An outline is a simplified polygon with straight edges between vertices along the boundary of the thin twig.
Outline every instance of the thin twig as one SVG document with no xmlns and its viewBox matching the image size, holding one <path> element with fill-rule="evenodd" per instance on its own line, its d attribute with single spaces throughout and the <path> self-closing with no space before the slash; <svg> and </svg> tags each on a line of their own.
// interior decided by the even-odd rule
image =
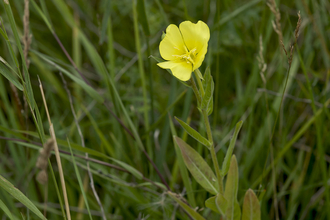
<svg viewBox="0 0 330 220">
<path fill-rule="evenodd" d="M 68 95 L 69 100 L 71 109 L 78 132 L 81 139 L 82 148 L 83 146 L 85 149 L 85 144 L 83 134 L 82 134 L 80 126 L 74 109 L 73 104 L 71 93 L 67 86 L 67 84 L 64 78 L 62 73 L 60 71 L 60 75 L 62 79 L 64 86 L 65 89 Z M 97 193 L 95 189 L 94 183 L 93 176 L 90 170 L 90 166 L 88 160 L 88 153 L 85 153 L 85 157 L 87 161 L 87 169 L 90 180 L 90 185 L 95 198 L 97 202 L 100 207 L 103 220 L 106 220 L 105 212 L 104 211 L 103 206 Z"/>
</svg>

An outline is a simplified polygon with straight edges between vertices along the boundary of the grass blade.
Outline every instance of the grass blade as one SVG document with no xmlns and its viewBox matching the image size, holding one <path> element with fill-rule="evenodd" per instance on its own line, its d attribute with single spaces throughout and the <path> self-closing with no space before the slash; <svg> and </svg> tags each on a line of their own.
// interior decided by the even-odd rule
<svg viewBox="0 0 330 220">
<path fill-rule="evenodd" d="M 6 78 L 14 85 L 20 90 L 23 91 L 23 87 L 21 83 L 18 80 L 5 66 L 1 61 L 0 64 L 0 73 Z"/>
<path fill-rule="evenodd" d="M 34 213 L 41 219 L 46 219 L 35 205 L 19 190 L 13 185 L 0 175 L 0 187 L 6 191 L 16 199 L 26 206 L 26 207 Z"/>
<path fill-rule="evenodd" d="M 18 219 L 17 217 L 13 217 L 12 213 L 10 211 L 4 202 L 0 199 L 0 207 L 3 211 L 9 218 L 10 220 L 14 220 Z"/>
<path fill-rule="evenodd" d="M 84 188 L 79 171 L 75 161 L 75 159 L 73 155 L 72 149 L 70 145 L 69 139 L 67 139 L 67 143 L 68 143 L 71 155 L 72 162 L 74 166 L 75 171 L 79 185 L 80 189 L 84 199 L 87 209 L 89 217 L 91 220 L 93 219 L 91 215 L 91 214 L 87 198 L 85 193 Z"/>
</svg>

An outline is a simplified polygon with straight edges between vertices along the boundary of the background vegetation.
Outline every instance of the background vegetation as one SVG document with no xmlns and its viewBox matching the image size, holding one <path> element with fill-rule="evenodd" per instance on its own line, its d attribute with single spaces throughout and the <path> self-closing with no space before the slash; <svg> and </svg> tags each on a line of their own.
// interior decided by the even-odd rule
<svg viewBox="0 0 330 220">
<path fill-rule="evenodd" d="M 281 18 L 275 15 L 265 1 L 259 0 L 246 1 L 214 0 L 196 1 L 188 0 L 176 1 L 166 0 L 140 1 L 123 0 L 119 1 L 49 0 L 29 1 L 29 16 L 24 12 L 24 0 L 12 0 L 9 7 L 5 0 L 1 2 L 0 79 L 0 180 L 0 216 L 4 219 L 34 219 L 38 218 L 31 208 L 25 206 L 33 203 L 42 213 L 46 210 L 48 219 L 64 219 L 64 205 L 58 167 L 54 156 L 50 156 L 48 170 L 48 184 L 42 185 L 36 179 L 39 169 L 36 165 L 40 149 L 50 136 L 47 115 L 39 87 L 38 76 L 42 82 L 50 117 L 57 137 L 72 219 L 101 219 L 102 212 L 89 184 L 88 165 L 93 176 L 95 189 L 108 219 L 189 219 L 176 202 L 166 194 L 161 179 L 143 152 L 143 147 L 156 165 L 172 191 L 183 195 L 192 194 L 200 213 L 207 219 L 220 219 L 202 203 L 210 195 L 191 179 L 192 192 L 184 189 L 173 142 L 170 121 L 175 115 L 202 133 L 206 131 L 196 105 L 192 90 L 182 84 L 164 70 L 157 67 L 156 61 L 149 56 L 160 57 L 158 47 L 162 33 L 169 24 L 178 24 L 185 20 L 197 21 L 202 20 L 208 24 L 211 32 L 208 53 L 200 70 L 204 72 L 208 65 L 215 81 L 214 108 L 210 119 L 219 162 L 222 162 L 236 123 L 240 120 L 244 121 L 234 152 L 237 158 L 239 167 L 239 184 L 238 197 L 240 204 L 247 189 L 252 188 L 261 201 L 262 219 L 330 219 L 330 196 L 328 187 L 330 154 L 329 116 L 330 36 L 330 2 L 325 0 L 276 1 Z M 202 154 L 211 165 L 211 159 L 206 149 L 187 135 L 174 120 L 176 133 Z M 294 32 L 298 19 L 298 10 L 301 14 L 300 35 L 293 50 L 292 62 L 289 66 L 290 48 L 295 42 Z M 24 201 L 11 184 L 25 194 L 28 199 Z M 78 128 L 70 104 L 70 96 L 81 132 Z M 92 162 L 86 163 L 85 152 Z M 61 79 L 62 73 L 66 83 Z M 280 41 L 282 34 L 283 46 Z"/>
</svg>

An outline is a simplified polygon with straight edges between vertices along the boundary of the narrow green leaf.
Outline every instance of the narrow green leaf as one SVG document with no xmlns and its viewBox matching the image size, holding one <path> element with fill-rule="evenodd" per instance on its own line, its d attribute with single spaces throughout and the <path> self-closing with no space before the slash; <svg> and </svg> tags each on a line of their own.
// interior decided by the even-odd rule
<svg viewBox="0 0 330 220">
<path fill-rule="evenodd" d="M 104 100 L 104 99 L 98 92 L 88 85 L 82 80 L 71 73 L 57 64 L 51 60 L 45 55 L 36 51 L 32 50 L 31 51 L 45 61 L 53 66 L 63 73 L 78 84 L 80 86 L 93 98 L 98 101 L 102 103 Z"/>
<path fill-rule="evenodd" d="M 153 58 L 156 62 L 157 60 L 157 63 L 165 62 L 166 61 L 162 59 L 162 58 L 151 55 L 150 56 L 149 58 Z"/>
<path fill-rule="evenodd" d="M 139 135 L 135 126 L 127 111 L 115 86 L 115 83 L 108 73 L 103 61 L 93 45 L 82 32 L 80 32 L 80 36 L 82 41 L 83 46 L 84 46 L 86 51 L 88 51 L 87 55 L 88 55 L 93 65 L 96 69 L 98 73 L 102 74 L 102 75 L 107 82 L 108 87 L 109 91 L 113 92 L 113 94 L 118 103 L 121 110 L 128 123 L 131 130 L 138 144 L 138 147 L 142 150 L 144 150 L 144 146 Z M 56 1 L 57 4 L 58 0 Z"/>
<path fill-rule="evenodd" d="M 213 96 L 212 96 L 210 101 L 208 107 L 207 111 L 208 115 L 211 115 L 213 111 Z"/>
<path fill-rule="evenodd" d="M 189 135 L 199 142 L 205 146 L 206 146 L 209 150 L 212 144 L 205 138 L 199 133 L 188 125 L 188 124 L 184 122 L 176 117 L 175 118 L 186 131 Z"/>
<path fill-rule="evenodd" d="M 11 67 L 11 65 L 9 65 L 7 61 L 2 57 L 0 55 L 0 62 L 1 62 L 13 72 L 14 72 L 16 76 L 17 76 L 21 79 L 22 79 L 20 75 L 16 72 L 14 68 Z"/>
<path fill-rule="evenodd" d="M 202 97 L 201 109 L 208 109 L 209 104 L 212 99 L 214 90 L 214 84 L 213 79 L 210 73 L 210 69 L 208 67 L 205 74 L 205 80 L 203 81 L 206 81 L 205 88 L 205 92 L 204 97 Z"/>
<path fill-rule="evenodd" d="M 220 213 L 217 207 L 216 202 L 216 197 L 218 196 L 215 196 L 211 197 L 205 201 L 205 206 L 209 208 L 213 211 L 219 213 Z"/>
<path fill-rule="evenodd" d="M 43 124 L 42 115 L 41 117 L 40 112 L 38 108 L 35 108 L 34 114 L 32 114 L 33 118 L 35 122 L 36 126 L 39 136 L 40 140 L 41 138 L 42 143 L 45 143 L 46 141 L 44 129 Z"/>
<path fill-rule="evenodd" d="M 185 94 L 186 94 L 187 90 L 184 90 L 181 94 L 176 97 L 175 101 L 174 101 L 169 105 L 167 107 L 163 112 L 158 118 L 156 122 L 150 126 L 149 130 L 145 132 L 148 134 L 158 126 L 163 120 L 163 119 L 174 106 L 180 101 L 181 101 L 181 100 Z"/>
<path fill-rule="evenodd" d="M 181 177 L 183 181 L 184 186 L 186 189 L 188 200 L 188 201 L 192 207 L 196 207 L 197 206 L 196 203 L 195 196 L 193 192 L 192 186 L 190 181 L 188 172 L 183 159 L 180 149 L 176 143 L 175 139 L 174 138 L 177 134 L 174 126 L 172 118 L 169 116 L 170 129 L 171 129 L 172 136 L 175 150 L 180 171 Z M 173 174 L 172 176 L 173 182 L 176 179 Z"/>
<path fill-rule="evenodd" d="M 4 3 L 5 10 L 11 27 L 15 40 L 15 42 L 19 51 L 22 61 L 23 70 L 24 74 L 25 85 L 28 101 L 30 106 L 34 111 L 35 106 L 35 102 L 29 74 L 24 56 L 23 51 L 18 33 L 17 28 L 13 14 L 11 8 L 9 1 L 5 0 Z"/>
<path fill-rule="evenodd" d="M 164 39 L 166 35 L 164 31 L 163 31 L 161 36 L 161 40 L 163 40 Z"/>
<path fill-rule="evenodd" d="M 86 205 L 89 216 L 89 217 L 91 220 L 93 219 L 91 215 L 89 206 L 87 197 L 86 196 L 84 188 L 79 171 L 75 161 L 75 159 L 73 155 L 72 149 L 68 138 L 67 139 L 67 143 L 68 143 L 71 155 L 71 157 L 74 167 L 77 178 L 80 188 L 82 194 Z"/>
<path fill-rule="evenodd" d="M 46 24 L 48 28 L 49 28 L 52 33 L 53 31 L 53 29 L 51 23 L 47 17 L 35 2 L 34 0 L 30 1 L 32 2 L 32 4 L 35 8 Z"/>
<path fill-rule="evenodd" d="M 90 121 L 102 143 L 103 143 L 106 148 L 107 152 L 111 155 L 109 156 L 114 156 L 115 153 L 114 148 L 107 139 L 105 135 L 104 135 L 102 131 L 99 127 L 97 122 L 94 119 L 88 110 L 82 105 L 81 107 L 82 109 L 85 113 Z"/>
<path fill-rule="evenodd" d="M 233 151 L 237 138 L 239 132 L 242 126 L 243 122 L 244 121 L 239 121 L 236 125 L 236 126 L 233 137 L 232 138 L 230 142 L 230 144 L 223 162 L 221 171 L 221 175 L 224 176 L 228 173 L 230 163 L 231 159 L 231 158 Z"/>
<path fill-rule="evenodd" d="M 152 183 L 148 182 L 144 182 L 136 185 L 138 187 L 152 186 L 156 185 L 160 187 L 161 189 L 162 187 L 164 191 L 167 191 L 167 189 L 165 185 L 161 183 L 157 182 Z"/>
<path fill-rule="evenodd" d="M 46 219 L 34 204 L 19 190 L 16 188 L 9 182 L 3 177 L 0 174 L 0 187 L 6 191 L 16 199 L 19 201 L 40 218 L 42 219 Z"/>
<path fill-rule="evenodd" d="M 10 211 L 4 202 L 0 199 L 0 207 L 3 211 L 9 218 L 10 220 L 14 220 L 14 218 L 11 213 Z"/>
<path fill-rule="evenodd" d="M 169 196 L 177 202 L 194 220 L 206 220 L 203 217 L 187 204 L 186 203 L 182 201 L 182 197 L 181 197 L 178 195 L 169 191 L 170 192 L 167 192 Z"/>
<path fill-rule="evenodd" d="M 143 174 L 139 171 L 133 167 L 119 160 L 112 158 L 108 158 L 110 159 L 128 171 L 138 179 L 141 180 L 143 178 Z"/>
<path fill-rule="evenodd" d="M 237 161 L 235 155 L 233 155 L 231 159 L 231 161 L 227 178 L 225 188 L 224 196 L 225 198 L 228 202 L 228 206 L 226 212 L 226 214 L 227 220 L 239 220 L 240 214 L 241 213 L 239 205 L 237 201 L 238 181 L 238 168 Z"/>
<path fill-rule="evenodd" d="M 219 213 L 224 216 L 227 208 L 228 204 L 227 200 L 225 199 L 223 195 L 219 193 L 215 196 L 212 197 L 205 201 L 205 206 L 218 213 Z"/>
<path fill-rule="evenodd" d="M 100 43 L 101 45 L 104 41 L 106 36 L 108 24 L 110 16 L 111 9 L 110 11 L 111 3 L 111 1 L 106 1 L 105 5 L 104 6 L 104 13 L 101 26 Z"/>
<path fill-rule="evenodd" d="M 216 206 L 219 212 L 223 215 L 225 215 L 226 210 L 228 205 L 228 203 L 224 196 L 223 195 L 219 193 L 216 198 L 215 203 L 216 201 Z"/>
<path fill-rule="evenodd" d="M 228 218 L 227 219 L 237 220 L 241 220 L 241 211 L 240 206 L 237 200 L 234 202 L 234 205 L 233 216 L 229 215 L 227 215 Z"/>
<path fill-rule="evenodd" d="M 249 189 L 248 190 L 245 195 L 244 199 L 242 216 L 242 220 L 259 220 L 261 219 L 260 206 L 258 199 L 253 190 Z"/>
<path fill-rule="evenodd" d="M 201 157 L 197 151 L 196 151 L 182 140 L 178 137 L 175 137 L 175 140 L 179 147 L 181 151 L 186 166 L 192 175 L 199 184 L 206 190 L 211 193 L 215 195 L 218 193 L 218 185 L 217 181 L 218 181 L 215 175 L 212 170 L 202 157 Z"/>
<path fill-rule="evenodd" d="M 146 36 L 150 36 L 150 31 L 147 16 L 145 5 L 145 1 L 143 0 L 137 0 L 137 5 L 138 19 L 140 23 L 142 26 L 144 33 Z"/>
<path fill-rule="evenodd" d="M 48 163 L 51 176 L 52 176 L 53 184 L 54 184 L 57 197 L 58 198 L 61 209 L 62 216 L 64 220 L 67 220 L 66 214 L 63 202 L 62 194 L 60 193 L 56 178 L 54 171 L 52 167 L 52 165 L 50 161 L 50 159 L 48 159 Z"/>
<path fill-rule="evenodd" d="M 21 83 L 18 80 L 6 67 L 1 61 L 0 64 L 0 73 L 6 78 L 14 85 L 20 90 L 23 91 L 23 87 Z"/>
<path fill-rule="evenodd" d="M 265 193 L 266 195 L 266 189 L 263 189 L 260 193 L 258 197 L 258 200 L 261 201 L 262 201 L 262 198 L 263 200 Z"/>
<path fill-rule="evenodd" d="M 198 77 L 202 80 L 204 80 L 204 79 L 199 69 L 197 69 L 193 72 L 197 73 Z"/>
<path fill-rule="evenodd" d="M 209 79 L 211 76 L 210 68 L 208 67 L 207 67 L 204 74 L 204 81 L 203 79 L 202 83 L 204 90 L 207 88 L 207 82 L 211 79 Z"/>
</svg>

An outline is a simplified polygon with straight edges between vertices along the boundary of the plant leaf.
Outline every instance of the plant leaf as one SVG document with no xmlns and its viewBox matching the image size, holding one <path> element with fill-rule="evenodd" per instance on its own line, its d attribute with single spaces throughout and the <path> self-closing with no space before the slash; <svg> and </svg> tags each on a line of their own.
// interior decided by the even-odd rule
<svg viewBox="0 0 330 220">
<path fill-rule="evenodd" d="M 218 213 L 220 213 L 216 205 L 216 197 L 218 196 L 214 196 L 212 197 L 211 197 L 205 201 L 205 206 Z"/>
<path fill-rule="evenodd" d="M 110 18 L 111 20 L 110 11 L 111 13 L 110 7 L 111 9 L 111 1 L 106 1 L 105 5 L 104 6 L 104 14 L 102 19 L 101 30 L 100 39 L 100 43 L 101 45 L 104 41 L 106 36 L 107 30 L 109 19 Z"/>
<path fill-rule="evenodd" d="M 217 196 L 215 201 L 216 205 L 217 208 L 222 215 L 225 215 L 226 210 L 228 205 L 228 203 L 224 196 L 223 195 L 219 193 Z"/>
<path fill-rule="evenodd" d="M 26 61 L 24 56 L 23 51 L 18 33 L 17 26 L 14 17 L 9 1 L 4 1 L 4 7 L 10 24 L 15 40 L 16 45 L 21 56 L 25 82 L 25 86 L 27 95 L 28 102 L 33 111 L 35 107 L 35 102 L 29 74 L 26 64 Z M 20 68 L 18 65 L 17 68 Z"/>
<path fill-rule="evenodd" d="M 79 171 L 75 161 L 75 159 L 73 155 L 72 149 L 68 138 L 67 139 L 67 140 L 69 147 L 71 155 L 71 157 L 74 168 L 79 185 L 80 189 L 84 199 L 89 216 L 89 217 L 91 220 L 93 219 L 91 215 L 89 206 L 87 197 L 86 196 L 84 188 Z"/>
<path fill-rule="evenodd" d="M 225 199 L 223 195 L 219 193 L 215 196 L 212 197 L 205 201 L 205 206 L 216 212 L 222 214 L 220 215 L 225 215 L 225 214 L 228 204 L 227 200 Z"/>
<path fill-rule="evenodd" d="M 237 138 L 239 132 L 242 126 L 243 122 L 244 121 L 239 121 L 236 125 L 236 126 L 233 137 L 232 138 L 230 142 L 230 144 L 223 162 L 221 171 L 221 175 L 224 176 L 228 173 L 230 161 L 231 161 L 231 158 L 233 151 Z"/>
<path fill-rule="evenodd" d="M 233 155 L 231 159 L 231 161 L 227 178 L 225 188 L 224 196 L 225 198 L 228 202 L 228 206 L 226 212 L 226 214 L 227 220 L 239 220 L 241 212 L 240 209 L 239 205 L 237 201 L 238 181 L 238 168 L 237 161 L 235 155 Z"/>
<path fill-rule="evenodd" d="M 20 90 L 23 91 L 23 87 L 21 83 L 18 80 L 6 67 L 1 61 L 0 63 L 0 73 L 14 85 Z"/>
<path fill-rule="evenodd" d="M 201 109 L 205 109 L 208 110 L 208 107 L 211 100 L 213 96 L 214 88 L 214 84 L 213 79 L 210 73 L 210 69 L 208 67 L 205 74 L 206 79 L 205 90 L 204 98 L 203 96 L 202 98 Z"/>
<path fill-rule="evenodd" d="M 248 190 L 245 195 L 244 199 L 242 216 L 242 220 L 259 220 L 261 219 L 260 206 L 258 199 L 253 190 L 249 189 Z"/>
<path fill-rule="evenodd" d="M 176 157 L 180 171 L 181 177 L 183 181 L 184 186 L 186 189 L 188 201 L 191 206 L 196 207 L 195 194 L 193 193 L 192 184 L 191 184 L 189 176 L 188 171 L 185 165 L 180 149 L 176 143 L 175 139 L 173 138 L 177 135 L 172 118 L 171 118 L 169 114 L 169 122 L 172 135 L 172 141 L 173 141 L 176 154 L 177 157 Z M 175 177 L 171 179 L 175 182 L 171 182 L 172 183 L 176 182 L 175 181 Z"/>
<path fill-rule="evenodd" d="M 10 220 L 14 220 L 14 218 L 12 214 L 4 202 L 0 199 L 0 207 L 3 211 L 9 218 Z"/>
<path fill-rule="evenodd" d="M 177 202 L 194 220 L 206 220 L 203 217 L 187 204 L 184 202 L 182 200 L 180 196 L 176 194 L 169 191 L 170 192 L 167 192 L 169 196 Z"/>
<path fill-rule="evenodd" d="M 90 96 L 96 100 L 101 103 L 104 102 L 104 98 L 93 88 L 84 82 L 84 81 L 77 77 L 73 74 L 60 66 L 50 59 L 48 56 L 33 50 L 31 50 L 31 51 L 43 60 L 50 64 L 74 81 L 86 91 Z"/>
<path fill-rule="evenodd" d="M 198 132 L 192 128 L 186 123 L 176 117 L 175 118 L 186 131 L 189 135 L 199 142 L 205 146 L 206 146 L 209 150 L 212 144 Z"/>
<path fill-rule="evenodd" d="M 208 115 L 211 115 L 213 111 L 213 96 L 212 96 L 210 101 L 208 107 L 207 111 Z"/>
<path fill-rule="evenodd" d="M 234 207 L 233 210 L 234 208 L 233 212 L 233 216 L 229 215 L 227 215 L 227 219 L 237 220 L 241 220 L 241 210 L 238 202 L 237 199 L 234 203 Z"/>
<path fill-rule="evenodd" d="M 40 218 L 42 219 L 46 219 L 36 206 L 19 190 L 16 188 L 9 182 L 3 177 L 0 174 L 0 187 L 6 191 L 16 199 L 19 201 Z"/>
<path fill-rule="evenodd" d="M 143 174 L 139 171 L 133 167 L 119 160 L 112 158 L 108 158 L 110 159 L 128 171 L 134 176 L 138 179 L 141 180 L 143 178 Z"/>
<path fill-rule="evenodd" d="M 156 62 L 157 60 L 157 63 L 164 62 L 166 61 L 162 59 L 162 58 L 151 55 L 150 54 L 149 58 L 153 58 Z"/>
<path fill-rule="evenodd" d="M 192 175 L 199 184 L 206 190 L 211 193 L 215 195 L 219 192 L 218 188 L 217 179 L 215 175 L 212 170 L 202 157 L 192 148 L 181 139 L 179 137 L 175 137 L 175 140 L 179 147 L 181 151 L 186 166 Z"/>
</svg>

